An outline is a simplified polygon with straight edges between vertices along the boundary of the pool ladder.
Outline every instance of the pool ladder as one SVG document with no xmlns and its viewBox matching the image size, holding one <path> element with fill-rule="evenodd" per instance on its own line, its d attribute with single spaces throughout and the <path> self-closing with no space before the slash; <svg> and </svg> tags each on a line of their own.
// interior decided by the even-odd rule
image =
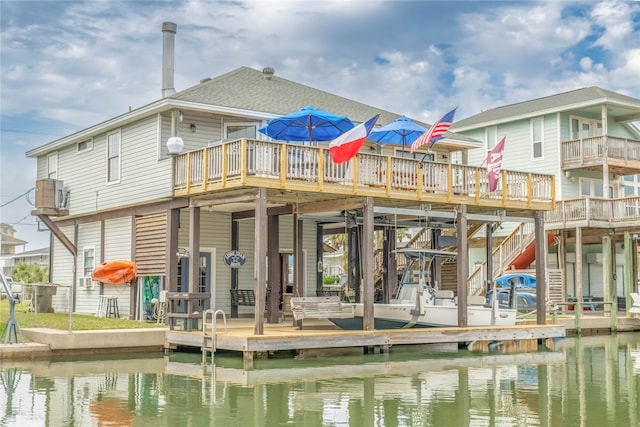
<svg viewBox="0 0 640 427">
<path fill-rule="evenodd" d="M 211 309 L 203 310 L 203 324 L 202 330 L 203 336 L 203 344 L 201 349 L 203 358 L 203 364 L 206 360 L 207 353 L 211 353 L 212 358 L 216 350 L 217 332 L 217 315 L 221 313 L 224 324 L 225 332 L 227 331 L 227 325 L 225 312 L 223 310 L 219 309 L 215 311 Z M 209 337 L 207 334 L 207 319 L 210 315 L 211 321 L 211 334 Z M 207 338 L 210 338 L 210 346 L 207 345 Z"/>
</svg>

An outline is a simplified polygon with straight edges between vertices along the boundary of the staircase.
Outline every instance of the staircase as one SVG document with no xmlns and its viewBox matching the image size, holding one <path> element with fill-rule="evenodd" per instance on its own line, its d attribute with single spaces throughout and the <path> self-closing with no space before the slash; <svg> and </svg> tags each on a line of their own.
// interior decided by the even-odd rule
<svg viewBox="0 0 640 427">
<path fill-rule="evenodd" d="M 493 264 L 493 272 L 492 277 L 496 277 L 506 269 L 511 262 L 527 248 L 527 246 L 533 242 L 535 238 L 535 228 L 533 223 L 522 223 L 493 250 L 492 258 Z M 481 264 L 469 275 L 468 282 L 468 289 L 469 295 L 481 295 L 485 289 L 487 263 L 486 261 Z"/>
</svg>

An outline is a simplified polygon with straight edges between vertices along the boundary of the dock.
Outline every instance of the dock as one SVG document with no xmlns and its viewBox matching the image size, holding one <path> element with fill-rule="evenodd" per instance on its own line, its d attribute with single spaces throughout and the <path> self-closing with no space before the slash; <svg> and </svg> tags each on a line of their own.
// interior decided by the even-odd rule
<svg viewBox="0 0 640 427">
<path fill-rule="evenodd" d="M 245 364 L 251 364 L 254 358 L 265 358 L 271 353 L 286 351 L 300 353 L 311 351 L 325 351 L 329 349 L 353 349 L 370 353 L 377 351 L 384 353 L 390 351 L 393 346 L 408 345 L 426 345 L 455 348 L 472 345 L 495 343 L 534 341 L 536 348 L 538 342 L 542 340 L 562 338 L 566 337 L 566 327 L 561 325 L 531 325 L 472 327 L 390 329 L 386 330 L 350 331 L 339 329 L 326 320 L 319 319 L 305 320 L 302 329 L 294 327 L 292 323 L 265 324 L 263 335 L 254 335 L 253 318 L 227 320 L 227 328 L 219 319 L 216 327 L 215 342 L 212 334 L 205 334 L 201 331 L 190 332 L 171 330 L 166 331 L 165 351 L 170 351 L 179 347 L 208 348 L 242 353 Z"/>
</svg>

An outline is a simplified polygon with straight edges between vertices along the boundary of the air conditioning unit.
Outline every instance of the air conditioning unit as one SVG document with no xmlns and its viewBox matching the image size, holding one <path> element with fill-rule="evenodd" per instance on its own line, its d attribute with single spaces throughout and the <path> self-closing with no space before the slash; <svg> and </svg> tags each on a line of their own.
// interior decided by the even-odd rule
<svg viewBox="0 0 640 427">
<path fill-rule="evenodd" d="M 35 205 L 36 209 L 48 208 L 57 209 L 67 209 L 69 202 L 69 189 L 63 186 L 63 180 L 51 179 L 41 179 L 36 181 L 36 196 Z"/>
</svg>

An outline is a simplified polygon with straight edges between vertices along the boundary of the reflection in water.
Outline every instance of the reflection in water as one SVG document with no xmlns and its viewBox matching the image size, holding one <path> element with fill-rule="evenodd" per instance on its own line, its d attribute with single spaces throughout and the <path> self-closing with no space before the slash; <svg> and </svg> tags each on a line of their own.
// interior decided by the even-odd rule
<svg viewBox="0 0 640 427">
<path fill-rule="evenodd" d="M 397 353 L 313 360 L 273 359 L 256 362 L 254 370 L 243 370 L 241 357 L 216 355 L 214 365 L 200 365 L 200 355 L 176 354 L 168 358 L 159 357 L 27 362 L 0 361 L 0 426 L 44 425 L 103 426 L 172 426 L 179 425 L 262 426 L 293 425 L 316 426 L 481 426 L 492 425 L 521 426 L 640 426 L 640 333 L 566 339 L 556 351 L 506 355 Z"/>
</svg>

